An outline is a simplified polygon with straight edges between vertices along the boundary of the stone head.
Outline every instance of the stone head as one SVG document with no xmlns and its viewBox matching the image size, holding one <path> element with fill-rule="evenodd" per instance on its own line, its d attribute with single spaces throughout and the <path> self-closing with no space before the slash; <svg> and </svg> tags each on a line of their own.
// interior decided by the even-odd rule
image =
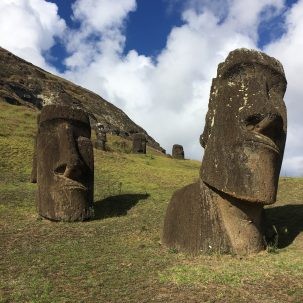
<svg viewBox="0 0 303 303">
<path fill-rule="evenodd" d="M 146 137 L 144 133 L 135 133 L 133 136 L 133 152 L 136 153 L 141 153 L 146 154 L 146 141 L 147 143 Z"/>
<path fill-rule="evenodd" d="M 81 221 L 92 217 L 93 189 L 94 167 L 93 150 L 91 140 L 91 130 L 88 115 L 81 109 L 58 105 L 47 105 L 42 109 L 39 121 L 36 145 L 37 176 L 38 190 L 37 197 L 38 211 L 41 216 L 54 220 L 75 221 Z"/>
<path fill-rule="evenodd" d="M 205 149 L 201 170 L 201 178 L 204 182 L 220 191 L 242 200 L 264 204 L 275 203 L 278 179 L 282 162 L 286 137 L 286 109 L 283 99 L 287 84 L 283 68 L 279 61 L 261 52 L 245 49 L 237 49 L 229 54 L 225 61 L 218 66 L 217 77 L 213 79 L 210 95 L 209 106 L 204 131 L 200 138 L 201 144 Z"/>
<path fill-rule="evenodd" d="M 95 148 L 105 151 L 106 149 L 105 143 L 107 140 L 106 129 L 105 131 L 104 125 L 100 124 L 102 123 L 97 123 L 95 128 L 96 134 L 97 139 L 95 143 Z"/>
<path fill-rule="evenodd" d="M 184 159 L 184 151 L 183 146 L 178 144 L 174 144 L 172 150 L 172 157 L 178 159 Z"/>
</svg>

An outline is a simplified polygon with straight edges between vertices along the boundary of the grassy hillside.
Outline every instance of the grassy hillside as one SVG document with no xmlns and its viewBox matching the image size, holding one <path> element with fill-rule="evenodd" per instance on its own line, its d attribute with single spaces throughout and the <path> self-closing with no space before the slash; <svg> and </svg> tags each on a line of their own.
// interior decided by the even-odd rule
<svg viewBox="0 0 303 303">
<path fill-rule="evenodd" d="M 36 185 L 29 183 L 33 148 L 33 139 L 36 129 L 36 111 L 0 102 L 0 298 L 1 302 L 172 302 L 303 302 L 303 208 L 303 179 L 282 178 L 280 182 L 278 202 L 266 211 L 270 221 L 279 233 L 278 242 L 265 252 L 245 258 L 223 255 L 212 255 L 191 257 L 161 246 L 160 237 L 164 213 L 172 192 L 176 189 L 197 179 L 200 163 L 196 161 L 179 161 L 168 158 L 151 149 L 146 156 L 117 152 L 121 150 L 129 150 L 129 142 L 116 137 L 110 137 L 111 152 L 95 151 L 95 198 L 96 218 L 92 221 L 81 223 L 58 223 L 42 220 L 37 216 L 34 205 Z"/>
<path fill-rule="evenodd" d="M 62 78 L 45 71 L 38 67 L 18 57 L 6 50 L 0 47 L 0 99 L 5 100 L 11 104 L 15 104 L 25 105 L 34 108 L 42 108 L 43 104 L 57 103 L 59 99 L 64 105 L 81 104 L 90 114 L 92 121 L 99 122 L 106 125 L 109 129 L 123 133 L 127 133 L 130 135 L 134 132 L 143 132 L 147 135 L 148 144 L 161 151 L 160 145 L 151 137 L 140 126 L 136 124 L 121 110 L 95 93 Z"/>
</svg>

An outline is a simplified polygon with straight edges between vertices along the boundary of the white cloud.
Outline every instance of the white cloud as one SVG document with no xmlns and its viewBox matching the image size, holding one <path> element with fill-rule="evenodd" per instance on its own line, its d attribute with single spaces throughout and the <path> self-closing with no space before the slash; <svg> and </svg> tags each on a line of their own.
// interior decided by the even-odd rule
<svg viewBox="0 0 303 303">
<path fill-rule="evenodd" d="M 252 37 L 256 38 L 256 28 L 261 21 L 264 20 L 269 19 L 278 14 L 284 9 L 284 0 L 253 0 L 255 1 L 247 0 L 219 0 L 215 1 L 211 0 L 187 0 L 182 2 L 185 8 L 201 13 L 208 10 L 220 20 L 220 23 L 224 23 L 224 27 L 230 27 L 237 28 L 237 31 L 242 32 L 247 36 L 251 35 Z M 166 0 L 172 3 L 181 2 L 181 0 Z"/>
<path fill-rule="evenodd" d="M 136 0 L 117 0 L 113 1 L 105 0 L 101 0 L 97 1 L 93 0 L 76 0 L 72 6 L 73 10 L 73 20 L 80 22 L 80 29 L 76 30 L 70 31 L 66 41 L 67 50 L 72 54 L 65 62 L 70 69 L 78 69 L 78 68 L 94 62 L 96 58 L 101 54 L 108 57 L 121 53 L 125 42 L 125 38 L 123 34 L 124 24 L 128 14 L 136 9 Z"/>
<path fill-rule="evenodd" d="M 205 114 L 207 110 L 211 79 L 215 76 L 218 63 L 224 60 L 229 52 L 238 47 L 256 48 L 258 37 L 258 27 L 262 21 L 267 20 L 281 13 L 285 8 L 282 0 L 222 0 L 218 1 L 202 0 L 165 0 L 169 3 L 183 3 L 182 17 L 184 25 L 173 28 L 167 39 L 167 45 L 156 58 L 140 55 L 135 49 L 124 55 L 126 21 L 130 12 L 136 10 L 136 0 L 76 0 L 73 5 L 73 19 L 79 23 L 79 28 L 65 30 L 65 23 L 58 15 L 56 5 L 42 0 L 0 0 L 0 44 L 4 47 L 40 66 L 46 66 L 43 55 L 54 43 L 54 38 L 64 36 L 66 48 L 69 54 L 65 61 L 67 69 L 63 76 L 96 92 L 125 111 L 135 122 L 147 130 L 169 153 L 174 143 L 184 144 L 186 157 L 201 159 L 202 149 L 198 141 L 204 125 Z M 299 100 L 303 93 L 298 75 L 303 72 L 302 45 L 303 25 L 302 0 L 289 11 L 286 20 L 286 34 L 278 41 L 266 47 L 266 51 L 281 60 L 285 68 L 289 84 L 286 98 L 289 114 L 289 131 L 283 171 L 287 174 L 302 174 L 302 143 L 298 141 L 297 134 L 303 131 L 303 125 L 299 118 L 302 107 Z"/>
<path fill-rule="evenodd" d="M 233 1 L 230 6 L 228 18 L 227 23 L 247 35 L 253 36 L 256 42 L 257 38 L 257 34 L 256 29 L 261 21 L 268 19 L 270 19 L 274 16 L 280 13 L 284 7 L 284 0 L 257 0 L 253 1 L 249 0 L 242 0 L 240 1 Z"/>
<path fill-rule="evenodd" d="M 51 67 L 47 65 L 42 53 L 51 48 L 55 43 L 54 39 L 61 36 L 65 29 L 65 21 L 58 16 L 57 11 L 57 7 L 55 4 L 47 2 L 43 0 L 1 0 L 0 5 L 0 45 L 4 48 L 11 51 L 17 55 L 41 67 L 51 69 Z"/>
<path fill-rule="evenodd" d="M 207 110 L 211 79 L 215 76 L 218 63 L 224 60 L 229 52 L 238 47 L 256 48 L 258 26 L 261 21 L 261 12 L 268 12 L 262 18 L 268 18 L 284 8 L 282 0 L 250 1 L 243 1 L 244 5 L 236 1 L 220 1 L 229 9 L 224 17 L 212 1 L 202 1 L 189 0 L 182 15 L 184 25 L 174 28 L 168 37 L 166 46 L 154 61 L 133 51 L 123 56 L 125 38 L 123 34 L 125 21 L 129 12 L 136 6 L 129 4 L 126 9 L 117 10 L 120 14 L 112 13 L 113 7 L 107 6 L 113 2 L 104 0 L 95 12 L 94 16 L 98 21 L 87 20 L 91 9 L 89 4 L 85 9 L 80 5 L 84 1 L 77 1 L 75 7 L 75 15 L 82 24 L 80 31 L 74 36 L 70 36 L 69 45 L 73 45 L 75 50 L 67 61 L 70 68 L 65 75 L 71 79 L 95 91 L 124 110 L 128 115 L 147 130 L 169 153 L 174 143 L 183 144 L 187 157 L 201 159 L 202 149 L 199 143 L 199 136 L 203 130 L 205 115 Z M 91 32 L 98 33 L 98 37 L 94 41 L 84 42 L 81 36 L 87 37 Z M 114 14 L 111 21 L 106 18 L 102 22 L 103 10 L 106 6 L 109 15 Z M 78 10 L 82 8 L 85 13 Z"/>
<path fill-rule="evenodd" d="M 98 32 L 104 32 L 111 29 L 116 28 L 121 28 L 122 25 L 129 12 L 136 10 L 136 0 L 114 0 L 116 1 L 101 0 L 97 1 L 93 0 L 77 0 L 73 5 L 74 18 L 82 22 L 82 26 L 90 28 Z"/>
<path fill-rule="evenodd" d="M 123 109 L 134 121 L 142 126 L 170 152 L 173 143 L 180 143 L 184 145 L 187 156 L 192 158 L 201 159 L 202 149 L 199 144 L 199 136 L 203 129 L 204 118 L 207 108 L 211 79 L 215 74 L 217 65 L 227 54 L 231 49 L 242 46 L 254 47 L 253 41 L 230 28 L 226 29 L 218 25 L 218 18 L 209 12 L 198 13 L 193 10 L 187 10 L 183 13 L 184 25 L 173 29 L 168 38 L 166 47 L 159 55 L 154 62 L 148 57 L 139 54 L 135 51 L 131 51 L 123 57 L 123 26 L 127 13 L 120 15 L 120 22 L 116 21 L 105 27 L 102 22 L 98 31 L 100 36 L 94 40 L 84 44 L 84 40 L 79 40 L 79 36 L 70 36 L 69 44 L 74 46 L 75 51 L 66 61 L 69 65 L 69 69 L 65 75 L 72 80 L 97 92 L 107 99 Z M 116 43 L 114 47 L 103 47 L 107 43 Z M 111 36 L 110 42 L 105 38 Z M 129 6 L 129 10 L 133 10 L 133 6 Z M 76 16 L 83 16 L 77 12 Z M 84 32 L 82 27 L 80 33 Z M 83 24 L 87 24 L 84 19 Z"/>
</svg>

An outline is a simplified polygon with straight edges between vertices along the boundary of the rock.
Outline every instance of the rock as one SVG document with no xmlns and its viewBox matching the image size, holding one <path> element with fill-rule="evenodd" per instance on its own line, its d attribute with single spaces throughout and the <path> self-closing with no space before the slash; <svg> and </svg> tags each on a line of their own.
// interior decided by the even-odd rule
<svg viewBox="0 0 303 303">
<path fill-rule="evenodd" d="M 34 160 L 33 171 L 32 176 L 35 176 L 34 168 L 36 168 L 36 177 L 32 178 L 33 182 L 37 181 L 38 187 L 37 198 L 37 207 L 39 215 L 50 220 L 61 221 L 81 221 L 92 218 L 93 214 L 93 195 L 94 173 L 94 161 L 92 144 L 91 139 L 91 130 L 88 115 L 81 109 L 58 105 L 47 105 L 42 109 L 39 121 Z"/>
<path fill-rule="evenodd" d="M 106 151 L 106 144 L 107 140 L 106 133 L 107 133 L 104 127 L 101 123 L 97 123 L 95 128 L 96 134 L 97 139 L 95 144 L 95 148 L 98 149 L 105 151 Z"/>
<path fill-rule="evenodd" d="M 146 154 L 146 142 L 147 142 L 145 134 L 142 133 L 138 133 L 133 135 L 133 147 L 132 149 L 133 153 L 139 153 Z"/>
<path fill-rule="evenodd" d="M 172 150 L 172 156 L 173 158 L 178 159 L 184 160 L 184 153 L 183 146 L 178 144 L 174 144 Z"/>
<path fill-rule="evenodd" d="M 263 205 L 275 203 L 279 176 L 283 156 L 286 136 L 286 109 L 283 99 L 287 84 L 281 63 L 275 59 L 257 51 L 244 49 L 237 49 L 229 54 L 225 61 L 219 65 L 216 78 L 212 82 L 209 104 L 204 131 L 200 139 L 201 144 L 205 150 L 200 172 L 200 181 L 181 189 L 174 193 L 167 210 L 165 218 L 163 234 L 163 242 L 169 247 L 195 254 L 202 252 L 230 253 L 243 255 L 260 251 L 265 248 L 263 225 Z"/>
</svg>

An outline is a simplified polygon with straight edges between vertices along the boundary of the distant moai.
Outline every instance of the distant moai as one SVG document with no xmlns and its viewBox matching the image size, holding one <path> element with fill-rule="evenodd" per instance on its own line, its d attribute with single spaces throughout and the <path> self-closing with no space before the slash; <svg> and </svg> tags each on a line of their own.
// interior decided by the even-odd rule
<svg viewBox="0 0 303 303">
<path fill-rule="evenodd" d="M 32 182 L 38 184 L 38 189 L 36 198 L 38 213 L 43 217 L 51 220 L 60 221 L 82 221 L 93 217 L 93 194 L 94 172 L 94 161 L 92 144 L 91 139 L 91 129 L 88 116 L 82 109 L 59 105 L 47 105 L 42 109 L 38 124 L 38 129 L 34 157 L 33 170 L 31 178 Z"/>
<path fill-rule="evenodd" d="M 107 133 L 105 129 L 104 125 L 100 124 L 102 123 L 97 123 L 95 127 L 96 136 L 97 140 L 96 138 L 95 148 L 98 149 L 105 151 L 106 151 Z"/>
<path fill-rule="evenodd" d="M 172 156 L 173 158 L 178 159 L 184 160 L 184 153 L 183 146 L 178 144 L 174 144 L 172 150 Z"/>
<path fill-rule="evenodd" d="M 184 187 L 174 193 L 167 209 L 164 223 L 163 242 L 169 247 L 194 254 L 215 252 L 220 253 L 246 254 L 258 252 L 265 248 L 263 225 L 263 207 L 276 201 L 278 181 L 284 150 L 286 135 L 286 109 L 283 99 L 287 84 L 283 68 L 280 62 L 264 53 L 253 50 L 243 49 L 236 49 L 229 54 L 225 61 L 218 66 L 217 77 L 213 79 L 204 131 L 200 138 L 201 145 L 205 150 L 200 172 L 200 178 L 198 182 Z"/>
<path fill-rule="evenodd" d="M 133 153 L 139 153 L 146 154 L 146 145 L 147 141 L 146 136 L 144 133 L 137 133 L 133 135 L 133 145 L 132 149 Z"/>
</svg>

